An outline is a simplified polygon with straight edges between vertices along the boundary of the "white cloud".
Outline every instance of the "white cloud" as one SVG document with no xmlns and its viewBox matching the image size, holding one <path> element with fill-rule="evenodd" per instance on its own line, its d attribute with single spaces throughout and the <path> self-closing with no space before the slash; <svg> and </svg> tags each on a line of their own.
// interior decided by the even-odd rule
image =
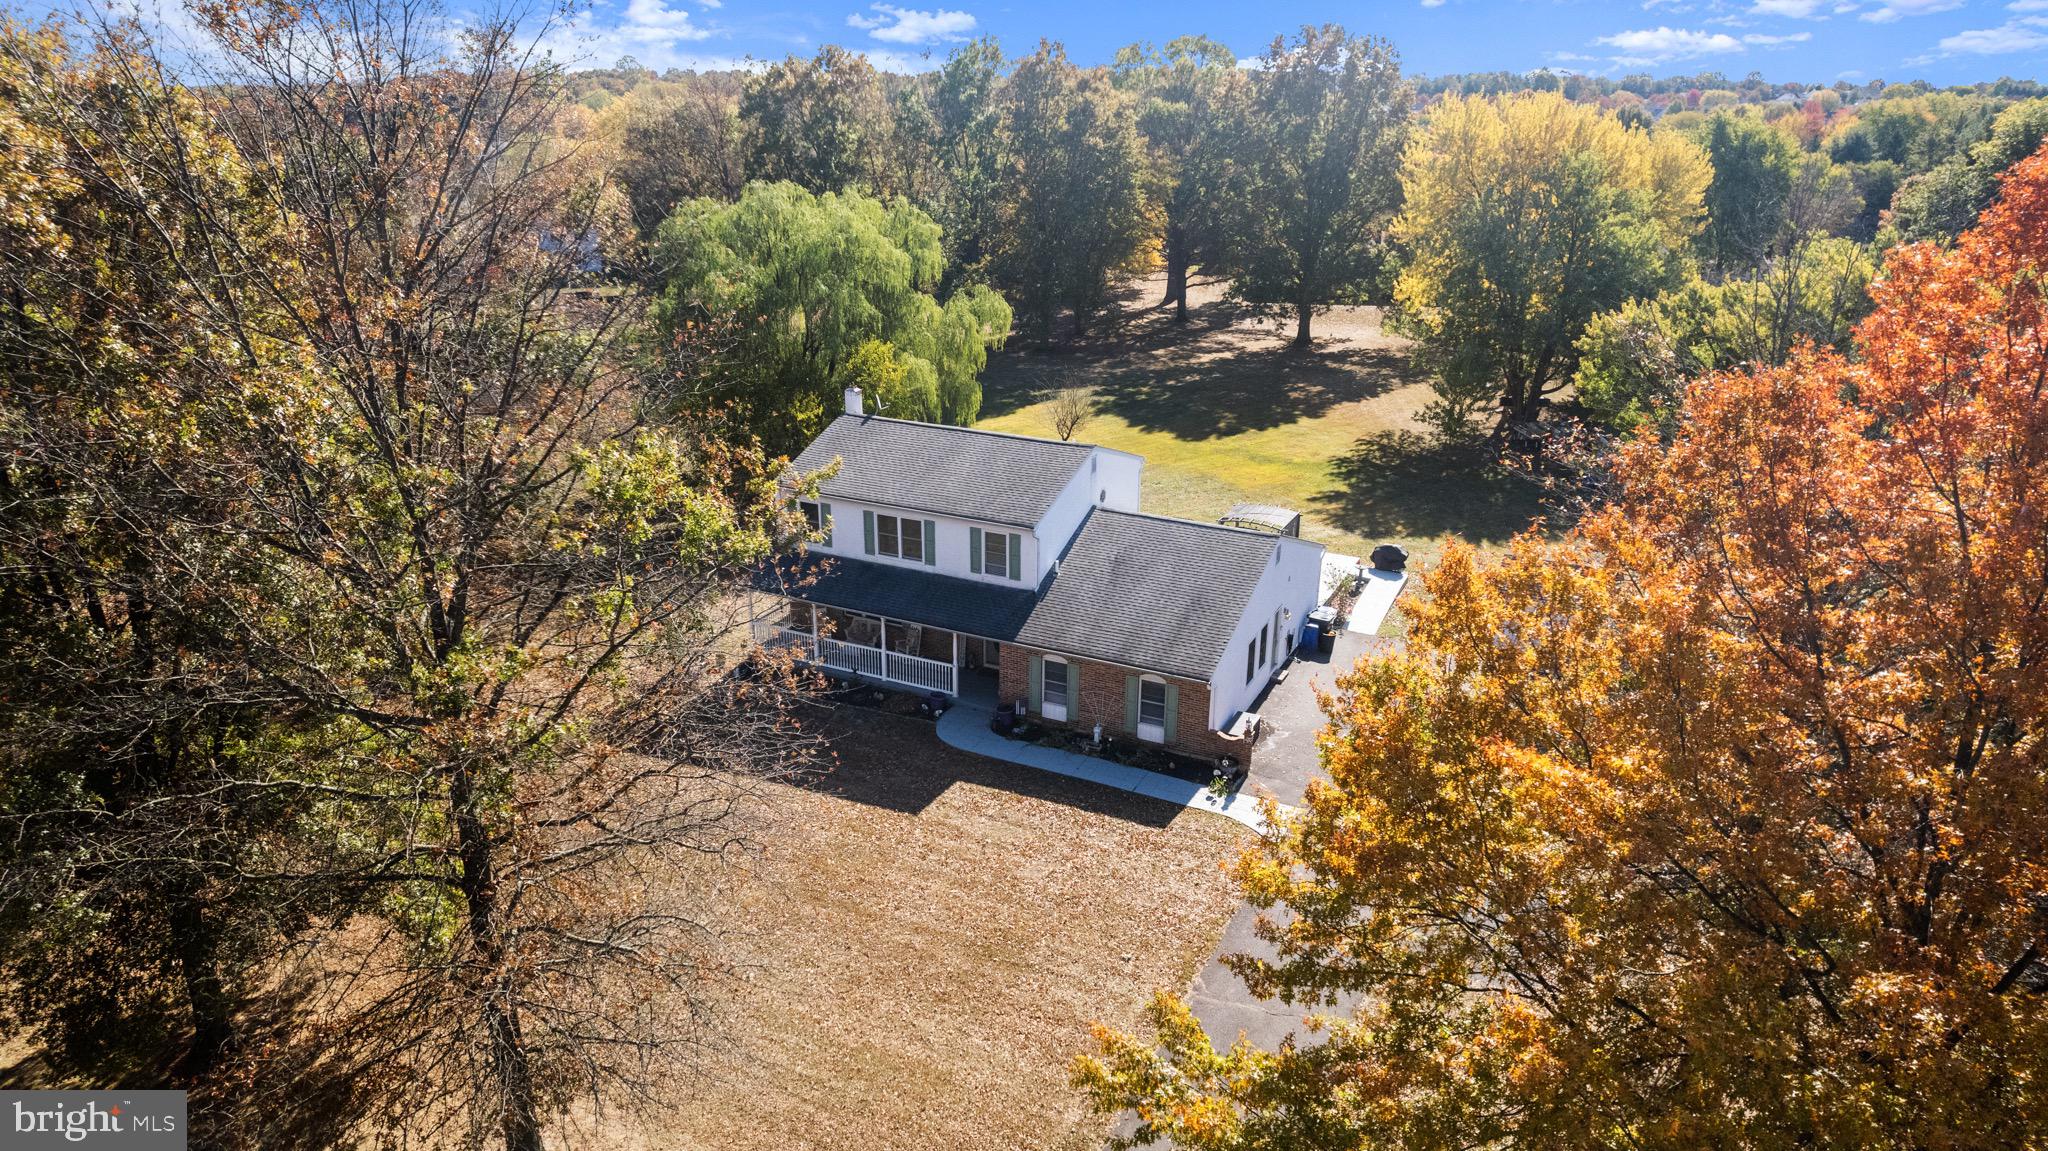
<svg viewBox="0 0 2048 1151">
<path fill-rule="evenodd" d="M 1425 8 L 1434 8 L 1439 7 L 1445 4 L 1447 0 L 1420 0 L 1421 6 Z"/>
<path fill-rule="evenodd" d="M 1731 35 L 1659 26 L 1654 29 L 1626 31 L 1597 39 L 1596 44 L 1619 49 L 1622 54 L 1615 57 L 1615 62 L 1623 66 L 1637 66 L 1709 55 L 1744 52 L 1743 43 Z"/>
<path fill-rule="evenodd" d="M 1997 55 L 2028 52 L 2048 52 L 2048 18 L 2037 17 L 2010 21 L 1998 28 L 1967 30 L 1940 40 L 1937 46 L 1942 55 Z"/>
<path fill-rule="evenodd" d="M 875 69 L 881 72 L 901 74 L 914 74 L 935 69 L 941 63 L 929 52 L 912 54 L 885 49 L 859 49 Z"/>
<path fill-rule="evenodd" d="M 1819 18 L 1831 0 L 1755 0 L 1749 10 L 1752 15 L 1784 17 L 1798 19 Z"/>
<path fill-rule="evenodd" d="M 978 23 L 972 14 L 958 10 L 924 10 L 908 9 L 885 3 L 870 4 L 870 10 L 882 15 L 870 16 L 858 12 L 848 15 L 846 22 L 849 26 L 867 31 L 872 38 L 889 43 L 918 44 L 963 41 Z"/>
<path fill-rule="evenodd" d="M 1811 32 L 1799 32 L 1782 35 L 1748 34 L 1741 37 L 1745 44 L 1756 46 L 1777 46 L 1805 42 L 1811 40 Z"/>
<path fill-rule="evenodd" d="M 2048 11 L 2048 0 L 2014 0 L 2006 5 L 2008 10 L 2016 12 L 2035 12 Z"/>
<path fill-rule="evenodd" d="M 1953 10 L 1963 5 L 1963 0 L 1887 0 L 1881 7 L 1861 13 L 1858 19 L 1875 23 L 1890 23 L 1905 17 L 1926 15 Z"/>
<path fill-rule="evenodd" d="M 695 23 L 690 13 L 663 0 L 628 0 L 622 11 L 609 4 L 587 8 L 543 37 L 542 45 L 558 62 L 571 67 L 608 67 L 621 56 L 632 56 L 645 66 L 660 72 L 674 68 L 705 71 L 755 68 L 757 61 L 722 53 L 705 53 L 690 47 L 717 34 L 716 30 Z"/>
</svg>

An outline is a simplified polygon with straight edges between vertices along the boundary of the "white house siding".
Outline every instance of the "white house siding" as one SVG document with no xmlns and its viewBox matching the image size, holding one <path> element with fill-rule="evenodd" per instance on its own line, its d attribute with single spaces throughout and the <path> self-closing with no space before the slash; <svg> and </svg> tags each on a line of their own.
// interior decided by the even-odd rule
<svg viewBox="0 0 2048 1151">
<path fill-rule="evenodd" d="M 1038 525 L 1034 585 L 1043 581 L 1087 517 L 1091 508 L 1099 504 L 1117 511 L 1137 512 L 1143 458 L 1096 446 L 1087 464 L 1077 470 Z"/>
<path fill-rule="evenodd" d="M 832 545 L 813 542 L 810 546 L 814 552 L 916 569 L 1014 587 L 1036 587 L 1032 574 L 1037 568 L 1039 548 L 1030 529 L 943 516 L 884 505 L 829 498 L 821 501 L 830 505 L 832 512 Z M 864 512 L 894 515 L 900 518 L 933 521 L 937 547 L 934 565 L 927 565 L 880 554 L 870 555 L 865 552 Z M 969 561 L 971 529 L 1018 535 L 1020 544 L 1020 580 L 1013 581 L 972 572 Z"/>
<path fill-rule="evenodd" d="M 1319 587 L 1325 549 L 1319 544 L 1284 536 L 1275 536 L 1275 557 L 1256 586 L 1211 682 L 1209 723 L 1213 729 L 1223 729 L 1258 697 L 1292 652 L 1308 613 L 1318 605 Z M 1256 645 L 1261 627 L 1269 628 L 1266 660 L 1257 668 L 1250 684 L 1245 681 L 1246 644 Z M 1276 610 L 1284 608 L 1290 612 L 1278 638 L 1271 633 Z"/>
</svg>

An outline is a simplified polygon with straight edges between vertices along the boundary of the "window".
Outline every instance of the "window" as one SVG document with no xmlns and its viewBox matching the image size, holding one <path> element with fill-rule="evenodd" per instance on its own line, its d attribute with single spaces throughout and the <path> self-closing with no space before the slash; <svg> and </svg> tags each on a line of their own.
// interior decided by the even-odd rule
<svg viewBox="0 0 2048 1151">
<path fill-rule="evenodd" d="M 1009 570 L 1008 535 L 998 532 L 984 532 L 982 536 L 983 542 L 982 570 L 990 575 L 1006 576 Z"/>
<path fill-rule="evenodd" d="M 922 520 L 878 514 L 875 518 L 877 551 L 881 554 L 916 562 L 923 562 L 926 553 Z"/>
<path fill-rule="evenodd" d="M 1056 721 L 1063 721 L 1067 718 L 1071 684 L 1069 664 L 1056 657 L 1045 657 L 1042 664 L 1041 715 Z"/>
<path fill-rule="evenodd" d="M 831 520 L 831 505 L 810 501 L 799 501 L 801 510 L 807 525 L 813 535 L 821 535 L 822 543 L 828 547 L 832 545 Z"/>
<path fill-rule="evenodd" d="M 1253 681 L 1256 671 L 1257 641 L 1248 641 L 1247 645 L 1245 682 L 1249 684 Z"/>
<path fill-rule="evenodd" d="M 1262 626 L 1258 641 L 1259 661 L 1259 666 L 1265 666 L 1268 661 L 1268 627 Z"/>
<path fill-rule="evenodd" d="M 1166 683 L 1145 678 L 1140 684 L 1139 722 L 1141 729 L 1147 726 L 1159 729 L 1163 736 L 1166 714 Z"/>
</svg>

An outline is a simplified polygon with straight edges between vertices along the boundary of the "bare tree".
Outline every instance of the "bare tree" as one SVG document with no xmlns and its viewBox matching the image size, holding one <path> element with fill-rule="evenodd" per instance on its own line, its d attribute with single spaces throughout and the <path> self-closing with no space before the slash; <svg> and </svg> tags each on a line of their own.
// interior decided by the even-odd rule
<svg viewBox="0 0 2048 1151">
<path fill-rule="evenodd" d="M 723 610 L 743 574 L 801 531 L 760 458 L 656 421 L 618 341 L 642 300 L 582 293 L 592 248 L 629 258 L 631 227 L 590 166 L 547 140 L 561 90 L 518 12 L 457 28 L 428 3 L 336 0 L 328 4 L 199 4 L 215 73 L 190 88 L 108 28 L 93 78 L 57 66 L 29 72 L 72 167 L 124 192 L 123 229 L 154 238 L 163 253 L 127 292 L 95 294 L 137 338 L 165 335 L 166 301 L 203 354 L 175 358 L 136 395 L 163 435 L 193 409 L 210 417 L 202 435 L 182 442 L 189 493 L 146 518 L 127 514 L 146 485 L 127 482 L 85 420 L 45 445 L 68 495 L 127 518 L 139 604 L 159 589 L 205 600 L 182 643 L 237 671 L 241 701 L 294 726 L 265 729 L 287 754 L 219 758 L 152 810 L 280 795 L 302 799 L 264 853 L 232 852 L 202 873 L 232 891 L 263 883 L 320 894 L 321 918 L 299 925 L 299 1006 L 235 1054 L 233 1106 L 215 1134 L 261 1146 L 322 1145 L 364 1126 L 404 1130 L 411 1139 L 538 1151 L 548 1122 L 580 1095 L 607 1099 L 663 1081 L 698 1040 L 716 967 L 708 919 L 684 897 L 701 864 L 744 847 L 752 782 L 802 763 L 809 742 L 786 717 L 792 679 L 773 664 L 738 678 Z M 73 347 L 62 364 L 92 385 L 113 368 Z M 80 850 L 118 851 L 118 836 L 96 833 Z M 48 328 L 43 351 L 66 352 L 65 330 Z M 16 714 L 19 747 L 41 717 Z"/>
<path fill-rule="evenodd" d="M 1097 414 L 1098 400 L 1092 389 L 1076 386 L 1069 386 L 1059 390 L 1048 405 L 1048 418 L 1055 432 L 1062 441 L 1069 441 Z"/>
</svg>

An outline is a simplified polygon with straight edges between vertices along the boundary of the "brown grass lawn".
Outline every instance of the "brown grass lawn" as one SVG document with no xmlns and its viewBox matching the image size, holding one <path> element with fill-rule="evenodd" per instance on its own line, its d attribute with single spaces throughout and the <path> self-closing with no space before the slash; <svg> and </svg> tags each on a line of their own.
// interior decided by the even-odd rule
<svg viewBox="0 0 2048 1151">
<path fill-rule="evenodd" d="M 1316 347 L 1305 353 L 1288 348 L 1292 327 L 1247 318 L 1221 301 L 1220 284 L 1199 284 L 1190 294 L 1192 316 L 1182 327 L 1156 306 L 1161 280 L 1133 284 L 1124 297 L 1125 317 L 1114 329 L 1068 350 L 1009 350 L 993 356 L 984 379 L 982 427 L 1041 436 L 1054 435 L 1044 403 L 1059 388 L 1078 385 L 1096 389 L 1101 411 L 1075 438 L 1145 455 L 1144 506 L 1164 514 L 1212 520 L 1238 501 L 1278 503 L 1305 513 L 1304 535 L 1345 553 L 1363 556 L 1378 542 L 1399 542 L 1424 563 L 1433 560 L 1448 537 L 1484 546 L 1498 545 L 1526 526 L 1537 510 L 1534 490 L 1469 455 L 1435 448 L 1416 417 L 1433 393 L 1411 363 L 1407 342 L 1382 330 L 1378 308 L 1335 308 L 1315 319 Z"/>
<path fill-rule="evenodd" d="M 844 707 L 827 721 L 841 762 L 811 787 L 779 789 L 765 855 L 736 891 L 750 978 L 724 1021 L 733 1048 L 685 1104 L 626 1141 L 667 1149 L 1095 1148 L 1107 1128 L 1065 1083 L 1068 1061 L 1087 1048 L 1090 1021 L 1135 1027 L 1139 1007 L 1154 989 L 1183 990 L 1217 941 L 1235 902 L 1220 866 L 1250 834 L 1226 820 L 960 753 L 939 743 L 928 722 Z"/>
</svg>

